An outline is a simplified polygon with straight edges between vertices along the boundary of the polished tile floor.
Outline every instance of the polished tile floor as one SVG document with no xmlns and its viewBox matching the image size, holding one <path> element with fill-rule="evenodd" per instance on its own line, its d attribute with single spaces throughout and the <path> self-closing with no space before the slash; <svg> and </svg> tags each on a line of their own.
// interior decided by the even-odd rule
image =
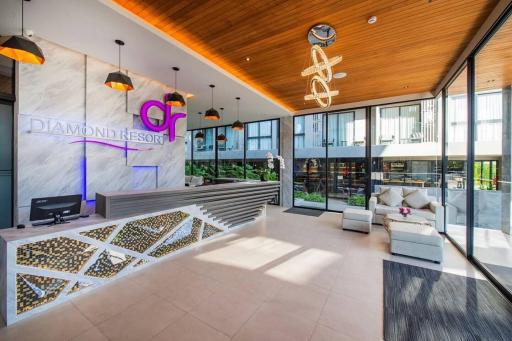
<svg viewBox="0 0 512 341">
<path fill-rule="evenodd" d="M 447 241 L 445 247 L 445 262 L 441 265 L 403 257 L 389 255 L 387 235 L 381 227 L 375 227 L 370 235 L 340 230 L 341 214 L 325 213 L 318 218 L 293 214 L 283 213 L 283 208 L 270 206 L 267 211 L 267 217 L 240 230 L 132 274 L 104 287 L 75 298 L 69 302 L 9 327 L 0 329 L 0 340 L 88 340 L 280 340 L 381 340 L 383 333 L 383 280 L 382 259 L 388 259 L 478 278 L 483 278 Z"/>
</svg>

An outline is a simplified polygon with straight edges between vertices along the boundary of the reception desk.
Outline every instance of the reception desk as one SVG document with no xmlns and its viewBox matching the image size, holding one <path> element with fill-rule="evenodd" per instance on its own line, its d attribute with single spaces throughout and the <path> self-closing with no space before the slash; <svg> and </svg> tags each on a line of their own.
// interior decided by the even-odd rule
<svg viewBox="0 0 512 341">
<path fill-rule="evenodd" d="M 156 190 L 97 194 L 100 201 L 99 214 L 62 225 L 0 230 L 0 265 L 1 313 L 4 320 L 8 325 L 57 305 L 85 292 L 92 290 L 132 272 L 160 261 L 205 241 L 230 231 L 264 215 L 266 203 L 279 193 L 279 182 L 263 183 L 242 183 L 215 185 L 196 188 L 179 188 Z"/>
</svg>

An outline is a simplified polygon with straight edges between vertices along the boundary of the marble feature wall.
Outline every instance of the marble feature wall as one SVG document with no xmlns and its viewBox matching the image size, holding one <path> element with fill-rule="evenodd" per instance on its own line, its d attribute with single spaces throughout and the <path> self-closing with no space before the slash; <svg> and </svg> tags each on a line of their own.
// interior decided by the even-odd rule
<svg viewBox="0 0 512 341">
<path fill-rule="evenodd" d="M 32 198 L 82 193 L 87 200 L 95 200 L 95 192 L 120 191 L 134 189 L 150 189 L 157 187 L 183 186 L 184 182 L 184 137 L 186 129 L 186 118 L 178 121 L 175 142 L 169 143 L 166 136 L 164 145 L 156 145 L 129 143 L 129 147 L 152 148 L 148 151 L 126 151 L 92 144 L 70 143 L 80 138 L 30 133 L 30 117 L 63 119 L 69 121 L 121 128 L 144 129 L 138 116 L 141 103 L 151 99 L 162 100 L 165 93 L 171 90 L 167 85 L 133 73 L 129 73 L 136 90 L 126 93 L 113 90 L 104 85 L 107 74 L 118 67 L 78 53 L 41 39 L 35 39 L 45 53 L 46 63 L 41 66 L 20 64 L 19 75 L 18 102 L 19 106 L 17 140 L 18 148 L 17 176 L 17 193 L 18 223 L 28 222 L 30 202 Z M 162 113 L 154 109 L 149 115 L 156 119 L 162 119 Z M 124 144 L 117 141 L 118 146 Z"/>
</svg>

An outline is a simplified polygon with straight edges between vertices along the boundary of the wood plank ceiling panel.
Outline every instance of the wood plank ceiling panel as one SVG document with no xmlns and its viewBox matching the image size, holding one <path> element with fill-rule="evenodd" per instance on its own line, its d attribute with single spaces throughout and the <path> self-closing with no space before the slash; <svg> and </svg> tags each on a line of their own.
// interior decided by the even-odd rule
<svg viewBox="0 0 512 341">
<path fill-rule="evenodd" d="M 334 68 L 336 72 L 343 71 L 349 73 L 347 78 L 335 81 L 334 87 L 340 91 L 340 95 L 334 98 L 333 105 L 385 97 L 432 91 L 437 85 L 499 0 L 312 0 L 308 1 L 290 0 L 246 0 L 242 1 L 214 0 L 113 0 L 120 5 L 150 24 L 194 50 L 227 71 L 293 111 L 315 107 L 315 103 L 302 100 L 307 88 L 307 80 L 299 75 L 302 69 L 310 64 L 309 56 L 310 46 L 306 39 L 308 29 L 318 23 L 330 23 L 337 31 L 337 42 L 324 50 L 329 56 L 342 55 L 344 60 Z M 366 20 L 372 15 L 379 17 L 376 25 L 369 25 Z"/>
</svg>

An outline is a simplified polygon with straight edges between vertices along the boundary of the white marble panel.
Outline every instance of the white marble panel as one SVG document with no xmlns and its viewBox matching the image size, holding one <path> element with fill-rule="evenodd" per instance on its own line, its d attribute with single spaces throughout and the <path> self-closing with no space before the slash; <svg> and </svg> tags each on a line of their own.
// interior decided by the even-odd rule
<svg viewBox="0 0 512 341">
<path fill-rule="evenodd" d="M 131 185 L 132 189 L 153 189 L 157 188 L 157 184 L 158 178 L 157 180 L 158 166 L 147 166 L 139 167 L 135 166 L 137 167 L 132 167 L 132 183 Z"/>
<path fill-rule="evenodd" d="M 130 76 L 135 89 L 128 93 L 128 101 L 127 112 L 132 114 L 139 115 L 142 104 L 149 100 L 154 100 L 163 101 L 164 94 L 173 90 L 166 85 L 157 81 L 144 77 L 131 72 Z M 163 115 L 162 111 L 154 107 L 150 109 L 148 116 L 153 118 L 162 119 Z"/>
<path fill-rule="evenodd" d="M 159 177 L 158 182 L 158 187 L 163 188 L 167 187 L 184 186 L 185 168 L 185 160 L 184 156 L 185 148 L 184 139 L 178 136 L 174 142 L 165 144 L 165 150 L 163 154 L 166 158 L 166 162 L 160 165 L 158 175 Z"/>
<path fill-rule="evenodd" d="M 109 88 L 104 85 L 105 80 L 109 72 L 115 71 L 116 67 L 99 61 L 93 58 L 87 57 L 86 117 L 87 123 L 116 128 L 131 128 L 133 124 L 132 115 L 126 114 L 126 93 Z M 86 147 L 86 172 L 87 200 L 94 200 L 96 192 L 118 191 L 131 189 L 131 168 L 127 167 L 125 151 L 105 146 L 89 144 Z M 125 146 L 124 142 L 114 141 L 114 145 Z"/>
<path fill-rule="evenodd" d="M 46 63 L 41 66 L 26 64 L 20 64 L 18 97 L 19 109 L 19 119 L 17 136 L 18 150 L 18 181 L 17 185 L 18 199 L 18 221 L 27 223 L 29 211 L 20 207 L 28 207 L 32 198 L 48 196 L 76 194 L 82 193 L 82 174 L 83 146 L 71 143 L 70 137 L 54 136 L 30 133 L 30 116 L 59 118 L 64 120 L 83 122 L 85 115 L 85 56 L 41 39 L 37 39 L 37 43 L 45 51 Z"/>
</svg>

